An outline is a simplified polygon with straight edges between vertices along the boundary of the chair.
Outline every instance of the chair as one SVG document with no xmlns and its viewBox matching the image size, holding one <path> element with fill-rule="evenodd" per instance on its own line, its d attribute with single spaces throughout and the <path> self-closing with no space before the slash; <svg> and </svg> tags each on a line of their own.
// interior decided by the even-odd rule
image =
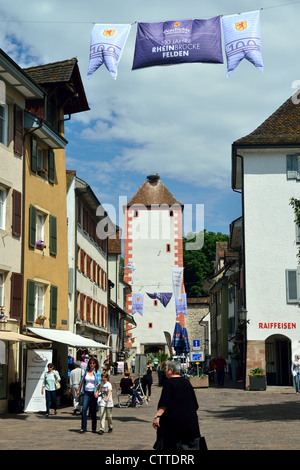
<svg viewBox="0 0 300 470">
<path fill-rule="evenodd" d="M 116 405 L 117 407 L 122 408 L 126 408 L 132 405 L 132 395 L 125 393 L 123 394 L 117 384 L 115 384 L 115 387 L 118 400 L 118 405 Z"/>
</svg>

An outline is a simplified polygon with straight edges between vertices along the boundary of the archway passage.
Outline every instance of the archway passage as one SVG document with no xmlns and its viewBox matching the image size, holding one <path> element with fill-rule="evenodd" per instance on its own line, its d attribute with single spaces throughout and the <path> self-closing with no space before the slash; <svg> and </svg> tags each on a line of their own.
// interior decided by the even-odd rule
<svg viewBox="0 0 300 470">
<path fill-rule="evenodd" d="M 291 343 L 290 339 L 283 335 L 273 335 L 268 337 L 265 341 L 265 356 L 266 364 L 267 384 L 270 385 L 289 386 L 292 385 L 291 364 Z"/>
</svg>

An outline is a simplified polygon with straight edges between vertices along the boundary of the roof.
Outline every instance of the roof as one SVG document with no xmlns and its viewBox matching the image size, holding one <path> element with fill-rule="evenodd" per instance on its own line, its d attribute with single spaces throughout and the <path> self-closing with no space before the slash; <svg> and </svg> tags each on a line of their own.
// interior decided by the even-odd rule
<svg viewBox="0 0 300 470">
<path fill-rule="evenodd" d="M 250 134 L 235 141 L 233 145 L 237 147 L 248 146 L 274 146 L 278 145 L 282 146 L 287 145 L 300 145 L 300 106 L 296 103 L 295 94 L 287 100 L 268 118 L 255 130 Z"/>
<path fill-rule="evenodd" d="M 81 78 L 77 57 L 74 58 L 52 63 L 45 64 L 23 69 L 35 82 L 41 85 L 46 89 L 48 89 L 59 84 L 65 85 L 67 90 L 70 95 L 71 99 L 64 105 L 64 114 L 70 114 L 90 110 L 87 100 Z"/>
<path fill-rule="evenodd" d="M 127 205 L 129 207 L 133 205 L 142 205 L 148 207 L 152 205 L 166 205 L 170 206 L 177 205 L 183 205 L 175 199 L 175 198 L 160 179 L 159 175 L 150 175 L 146 178 L 148 178 L 137 191 Z"/>
</svg>

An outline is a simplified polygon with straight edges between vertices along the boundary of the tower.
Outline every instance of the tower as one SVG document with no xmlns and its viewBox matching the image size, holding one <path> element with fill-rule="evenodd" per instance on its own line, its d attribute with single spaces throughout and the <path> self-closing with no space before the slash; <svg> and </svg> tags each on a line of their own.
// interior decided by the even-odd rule
<svg viewBox="0 0 300 470">
<path fill-rule="evenodd" d="M 175 297 L 173 293 L 172 273 L 174 267 L 183 268 L 182 227 L 182 219 L 183 205 L 179 203 L 157 175 L 149 175 L 142 185 L 124 208 L 125 214 L 125 232 L 124 281 L 131 285 L 132 293 L 127 295 L 126 304 L 126 312 L 133 314 L 137 326 L 133 329 L 127 324 L 127 338 L 126 347 L 132 348 L 135 353 L 144 354 L 161 350 L 169 353 L 176 320 L 180 322 L 183 328 L 185 314 L 181 313 L 176 317 Z M 180 293 L 184 293 L 184 285 L 182 280 Z"/>
</svg>

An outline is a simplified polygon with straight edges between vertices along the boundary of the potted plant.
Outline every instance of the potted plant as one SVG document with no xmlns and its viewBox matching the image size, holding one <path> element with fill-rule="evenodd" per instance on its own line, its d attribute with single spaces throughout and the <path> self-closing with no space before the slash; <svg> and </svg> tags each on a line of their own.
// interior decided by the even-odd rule
<svg viewBox="0 0 300 470">
<path fill-rule="evenodd" d="M 38 240 L 40 241 L 36 242 L 36 248 L 42 251 L 43 250 L 46 248 L 45 242 L 42 240 Z"/>
<path fill-rule="evenodd" d="M 193 388 L 205 388 L 209 386 L 209 376 L 203 372 L 203 371 L 199 366 L 199 362 L 196 362 L 196 371 L 194 367 L 187 375 L 187 377 Z"/>
<path fill-rule="evenodd" d="M 263 373 L 263 369 L 259 367 L 258 367 L 251 370 L 249 376 L 249 390 L 266 390 L 266 377 Z"/>
<path fill-rule="evenodd" d="M 36 323 L 39 324 L 44 324 L 45 319 L 46 321 L 46 316 L 42 315 L 39 315 L 36 319 Z"/>
</svg>

